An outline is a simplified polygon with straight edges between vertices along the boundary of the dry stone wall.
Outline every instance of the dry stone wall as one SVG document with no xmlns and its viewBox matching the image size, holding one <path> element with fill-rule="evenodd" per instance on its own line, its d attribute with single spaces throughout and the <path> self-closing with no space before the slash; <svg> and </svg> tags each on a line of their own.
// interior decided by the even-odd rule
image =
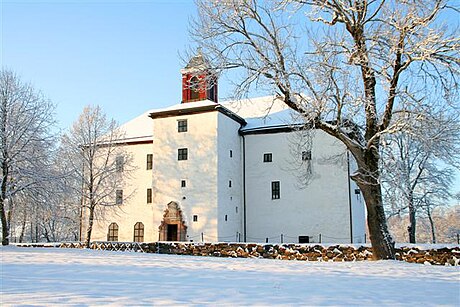
<svg viewBox="0 0 460 307">
<path fill-rule="evenodd" d="M 368 246 L 344 245 L 293 244 L 268 244 L 246 243 L 208 243 L 164 242 L 144 243 L 122 242 L 91 242 L 91 249 L 118 251 L 127 251 L 166 254 L 219 257 L 250 258 L 261 258 L 287 260 L 338 262 L 349 261 L 357 261 L 372 260 L 372 249 Z M 455 266 L 460 265 L 460 246 L 439 248 L 435 249 L 424 249 L 411 246 L 396 248 L 396 259 L 413 263 L 440 265 L 450 265 Z M 70 242 L 72 243 L 49 244 L 17 244 L 20 246 L 75 248 L 82 248 L 85 246 L 80 242 Z"/>
</svg>

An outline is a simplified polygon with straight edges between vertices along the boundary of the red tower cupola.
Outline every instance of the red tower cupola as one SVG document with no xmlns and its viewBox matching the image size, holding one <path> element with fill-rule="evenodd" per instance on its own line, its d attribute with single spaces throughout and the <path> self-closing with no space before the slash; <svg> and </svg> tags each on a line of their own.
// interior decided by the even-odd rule
<svg viewBox="0 0 460 307">
<path fill-rule="evenodd" d="M 217 79 L 212 72 L 209 64 L 203 56 L 200 48 L 199 47 L 197 54 L 191 58 L 185 68 L 181 70 L 182 78 L 182 103 L 204 100 L 210 100 L 217 103 Z"/>
</svg>

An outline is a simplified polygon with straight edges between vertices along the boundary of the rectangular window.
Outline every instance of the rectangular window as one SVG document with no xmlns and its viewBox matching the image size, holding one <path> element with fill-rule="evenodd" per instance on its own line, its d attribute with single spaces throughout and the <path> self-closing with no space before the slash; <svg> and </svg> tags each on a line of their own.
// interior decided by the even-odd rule
<svg viewBox="0 0 460 307">
<path fill-rule="evenodd" d="M 188 149 L 186 148 L 180 148 L 182 149 L 178 149 L 178 160 L 188 160 Z"/>
<path fill-rule="evenodd" d="M 311 159 L 311 151 L 303 151 L 302 154 L 302 161 L 310 161 Z"/>
<path fill-rule="evenodd" d="M 116 163 L 116 171 L 119 172 L 123 172 L 124 161 L 124 157 L 122 156 L 117 156 L 115 161 Z"/>
<path fill-rule="evenodd" d="M 230 153 L 230 158 L 232 158 L 233 154 L 232 150 L 230 150 L 229 155 Z"/>
<path fill-rule="evenodd" d="M 193 215 L 193 222 L 197 222 L 198 220 L 198 216 L 197 215 Z"/>
<path fill-rule="evenodd" d="M 181 187 L 184 188 L 186 187 L 186 180 L 181 180 Z"/>
<path fill-rule="evenodd" d="M 148 204 L 152 203 L 152 190 L 153 189 L 149 188 L 147 190 L 147 202 Z"/>
<path fill-rule="evenodd" d="M 152 170 L 153 166 L 153 154 L 147 154 L 147 160 L 146 169 L 148 170 Z"/>
<path fill-rule="evenodd" d="M 225 215 L 224 219 L 226 220 L 224 221 L 228 221 L 228 215 Z"/>
<path fill-rule="evenodd" d="M 179 120 L 177 121 L 178 125 L 178 132 L 187 132 L 187 121 L 186 119 L 184 120 Z"/>
<path fill-rule="evenodd" d="M 272 162 L 272 153 L 264 153 L 263 160 L 263 162 Z"/>
<path fill-rule="evenodd" d="M 274 181 L 272 182 L 271 183 L 272 195 L 272 199 L 280 199 L 280 182 L 278 181 Z"/>
<path fill-rule="evenodd" d="M 233 181 L 229 180 L 229 185 L 230 189 L 232 186 L 232 182 Z"/>
<path fill-rule="evenodd" d="M 116 190 L 116 205 L 121 205 L 123 202 L 123 190 Z"/>
</svg>

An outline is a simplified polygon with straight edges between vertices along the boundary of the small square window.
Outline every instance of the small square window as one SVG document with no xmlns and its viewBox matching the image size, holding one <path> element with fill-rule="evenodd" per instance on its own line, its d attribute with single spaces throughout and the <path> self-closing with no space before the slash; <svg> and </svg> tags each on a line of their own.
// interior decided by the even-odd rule
<svg viewBox="0 0 460 307">
<path fill-rule="evenodd" d="M 149 188 L 147 190 L 147 202 L 148 204 L 152 203 L 152 190 L 153 189 Z"/>
<path fill-rule="evenodd" d="M 264 153 L 263 160 L 263 162 L 272 162 L 272 153 Z"/>
<path fill-rule="evenodd" d="M 186 180 L 181 180 L 181 186 L 182 188 L 186 187 Z"/>
<path fill-rule="evenodd" d="M 278 181 L 274 181 L 272 182 L 271 183 L 272 195 L 272 199 L 280 199 L 280 182 Z"/>
<path fill-rule="evenodd" d="M 121 205 L 123 202 L 123 190 L 116 190 L 116 205 Z"/>
<path fill-rule="evenodd" d="M 198 220 L 198 216 L 197 215 L 193 215 L 193 222 L 197 222 Z"/>
<path fill-rule="evenodd" d="M 355 189 L 354 192 L 357 196 L 358 195 L 360 194 L 360 189 Z"/>
<path fill-rule="evenodd" d="M 178 149 L 178 160 L 188 160 L 188 149 L 186 148 L 180 148 L 182 149 Z"/>
<path fill-rule="evenodd" d="M 187 120 L 185 119 L 183 120 L 179 120 L 177 121 L 178 125 L 178 132 L 187 132 Z"/>
<path fill-rule="evenodd" d="M 311 155 L 311 151 L 303 151 L 302 154 L 302 161 L 310 161 L 312 156 Z"/>
<path fill-rule="evenodd" d="M 147 158 L 146 169 L 148 170 L 152 170 L 153 166 L 153 154 L 147 154 Z"/>
<path fill-rule="evenodd" d="M 233 181 L 229 180 L 229 185 L 230 189 L 232 186 L 232 182 Z"/>
</svg>

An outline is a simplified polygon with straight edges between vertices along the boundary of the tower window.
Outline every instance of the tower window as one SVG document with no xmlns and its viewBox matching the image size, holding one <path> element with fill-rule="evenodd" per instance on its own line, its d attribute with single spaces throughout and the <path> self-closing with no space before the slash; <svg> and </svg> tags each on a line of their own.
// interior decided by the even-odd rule
<svg viewBox="0 0 460 307">
<path fill-rule="evenodd" d="M 272 153 L 264 153 L 263 160 L 263 162 L 272 162 Z"/>
<path fill-rule="evenodd" d="M 193 222 L 197 222 L 198 220 L 198 215 L 193 215 Z"/>
<path fill-rule="evenodd" d="M 177 121 L 178 125 L 178 132 L 187 132 L 187 120 L 185 119 L 181 120 L 179 120 Z"/>
<path fill-rule="evenodd" d="M 232 150 L 230 150 L 229 155 L 230 153 L 230 158 L 232 158 L 233 154 Z"/>
<path fill-rule="evenodd" d="M 229 185 L 230 189 L 232 186 L 232 182 L 233 181 L 229 180 Z"/>
<path fill-rule="evenodd" d="M 278 181 L 273 181 L 272 183 L 271 181 L 272 198 L 273 199 L 280 199 L 280 182 Z"/>
<path fill-rule="evenodd" d="M 147 154 L 147 158 L 146 169 L 148 170 L 152 170 L 153 166 L 153 154 Z"/>
<path fill-rule="evenodd" d="M 312 157 L 311 155 L 311 151 L 303 151 L 302 154 L 302 161 L 310 161 Z"/>
<path fill-rule="evenodd" d="M 188 160 L 188 149 L 186 148 L 180 148 L 182 149 L 178 149 L 178 160 Z"/>
<path fill-rule="evenodd" d="M 153 189 L 149 188 L 147 190 L 147 202 L 148 204 L 152 203 L 152 190 Z"/>
<path fill-rule="evenodd" d="M 197 77 L 193 77 L 190 81 L 190 100 L 198 100 L 199 98 L 199 80 Z"/>
<path fill-rule="evenodd" d="M 181 180 L 181 187 L 184 188 L 186 187 L 186 180 Z"/>
<path fill-rule="evenodd" d="M 228 215 L 224 215 L 226 216 L 224 218 L 226 222 L 228 219 Z"/>
</svg>

